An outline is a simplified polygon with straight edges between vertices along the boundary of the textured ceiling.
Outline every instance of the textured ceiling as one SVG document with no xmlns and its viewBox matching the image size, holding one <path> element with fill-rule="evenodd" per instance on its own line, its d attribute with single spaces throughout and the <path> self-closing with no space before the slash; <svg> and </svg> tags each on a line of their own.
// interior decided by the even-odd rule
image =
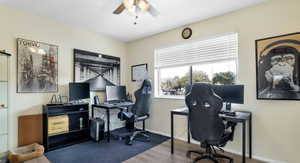
<svg viewBox="0 0 300 163">
<path fill-rule="evenodd" d="M 178 27 L 198 21 L 230 12 L 253 5 L 263 2 L 264 0 L 149 0 L 149 2 L 158 9 L 161 15 L 154 17 L 147 13 L 139 15 L 137 21 L 137 25 L 134 25 L 135 17 L 128 14 L 128 12 L 124 12 L 119 15 L 112 14 L 113 10 L 119 6 L 122 0 L 0 0 L 0 4 L 10 7 L 20 9 L 33 14 L 47 17 L 56 21 L 73 26 L 83 28 L 110 36 L 115 39 L 127 42 L 135 40 L 149 36 Z"/>
</svg>

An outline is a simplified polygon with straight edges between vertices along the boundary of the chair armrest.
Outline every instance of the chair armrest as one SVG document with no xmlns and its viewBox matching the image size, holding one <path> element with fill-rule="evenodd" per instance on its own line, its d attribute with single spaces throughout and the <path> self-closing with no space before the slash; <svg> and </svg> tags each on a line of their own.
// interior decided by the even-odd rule
<svg viewBox="0 0 300 163">
<path fill-rule="evenodd" d="M 129 107 L 118 107 L 118 109 L 122 110 L 120 111 L 126 110 L 127 112 L 128 108 Z"/>
</svg>

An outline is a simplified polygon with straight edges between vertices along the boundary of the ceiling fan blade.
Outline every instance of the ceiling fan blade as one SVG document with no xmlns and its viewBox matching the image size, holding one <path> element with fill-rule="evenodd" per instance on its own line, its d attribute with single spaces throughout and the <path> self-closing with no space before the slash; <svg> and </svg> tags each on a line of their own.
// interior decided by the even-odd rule
<svg viewBox="0 0 300 163">
<path fill-rule="evenodd" d="M 148 10 L 148 11 L 152 16 L 156 17 L 160 14 L 158 10 L 157 9 L 153 7 L 154 6 L 150 4 L 150 6 Z"/>
<path fill-rule="evenodd" d="M 124 12 L 122 11 L 126 8 L 125 7 L 123 3 L 112 13 L 115 14 L 120 14 L 122 12 Z"/>
</svg>

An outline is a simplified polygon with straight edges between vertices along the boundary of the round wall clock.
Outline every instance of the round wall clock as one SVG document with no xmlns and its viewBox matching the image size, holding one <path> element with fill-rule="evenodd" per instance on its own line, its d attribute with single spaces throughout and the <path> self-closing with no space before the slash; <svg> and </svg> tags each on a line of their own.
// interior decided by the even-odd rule
<svg viewBox="0 0 300 163">
<path fill-rule="evenodd" d="M 182 37 L 185 39 L 189 39 L 192 35 L 192 29 L 188 27 L 186 28 L 184 28 L 182 32 Z"/>
</svg>

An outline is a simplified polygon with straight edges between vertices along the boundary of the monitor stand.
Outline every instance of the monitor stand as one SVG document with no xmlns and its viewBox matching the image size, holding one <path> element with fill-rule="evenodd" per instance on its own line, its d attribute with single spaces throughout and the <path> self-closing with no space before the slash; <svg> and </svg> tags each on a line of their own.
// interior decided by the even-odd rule
<svg viewBox="0 0 300 163">
<path fill-rule="evenodd" d="M 225 111 L 223 111 L 223 113 L 229 116 L 235 116 L 236 115 L 234 111 L 231 110 L 231 103 L 230 102 L 226 102 L 225 105 Z"/>
<path fill-rule="evenodd" d="M 231 112 L 231 103 L 230 102 L 226 102 L 225 105 L 226 105 L 225 109 L 226 107 L 226 112 Z"/>
</svg>

